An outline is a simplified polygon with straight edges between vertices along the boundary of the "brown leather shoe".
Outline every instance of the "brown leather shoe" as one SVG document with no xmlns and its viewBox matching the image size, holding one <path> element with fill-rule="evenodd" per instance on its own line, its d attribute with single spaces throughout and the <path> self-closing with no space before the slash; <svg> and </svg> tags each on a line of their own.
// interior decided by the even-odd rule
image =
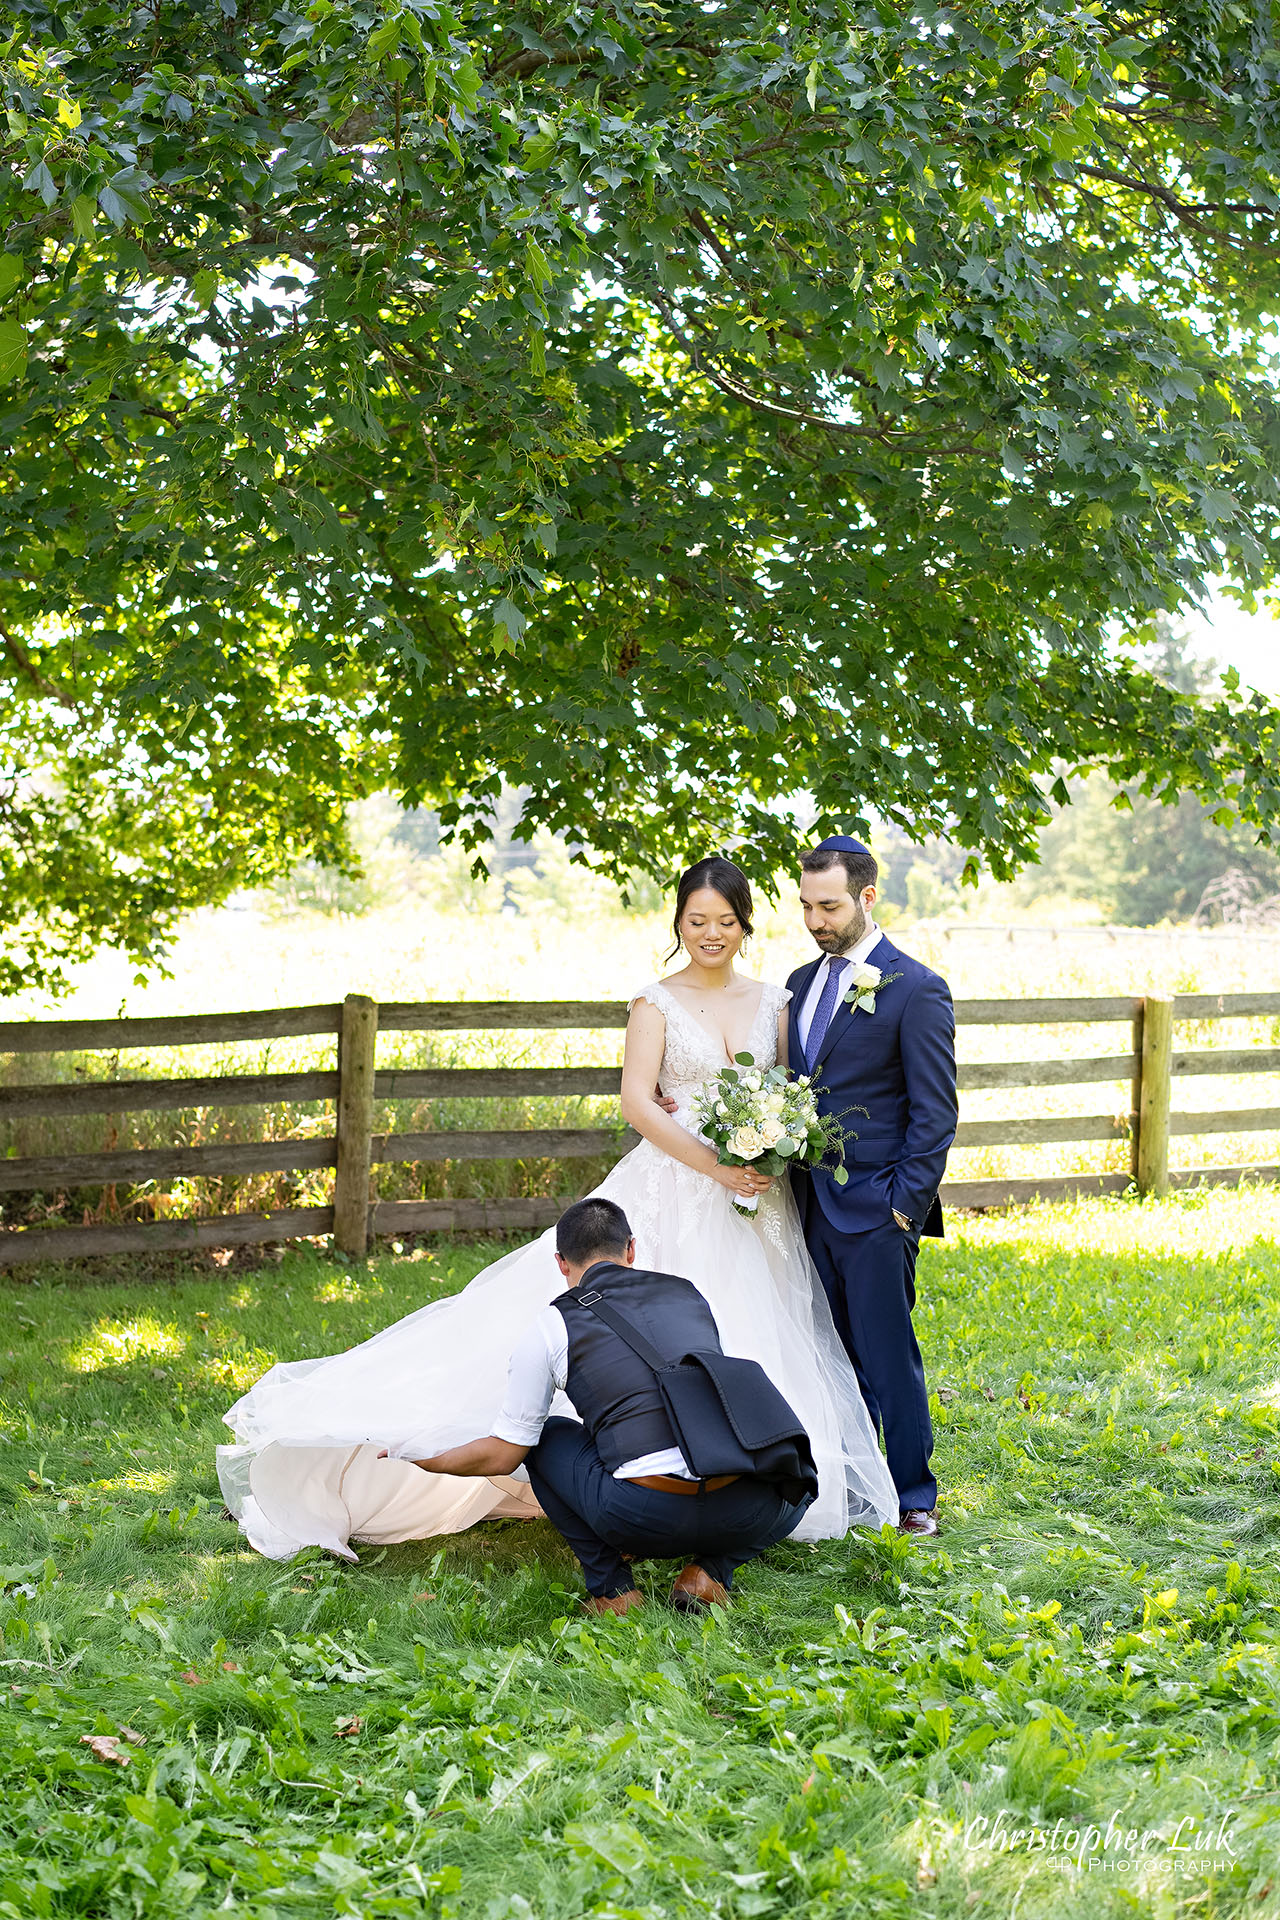
<svg viewBox="0 0 1280 1920">
<path fill-rule="evenodd" d="M 728 1607 L 729 1603 L 729 1591 L 719 1582 L 715 1580 L 699 1565 L 692 1563 L 685 1567 L 674 1583 L 671 1594 L 671 1604 L 679 1610 L 690 1613 L 706 1611 L 712 1606 Z"/>
<path fill-rule="evenodd" d="M 639 1590 L 633 1589 L 617 1595 L 609 1596 L 589 1596 L 585 1602 L 586 1612 L 595 1615 L 612 1614 L 621 1617 L 643 1603 L 644 1596 Z"/>
<path fill-rule="evenodd" d="M 900 1533 L 926 1537 L 935 1537 L 940 1532 L 937 1508 L 929 1510 L 917 1509 L 907 1509 L 901 1513 L 898 1528 Z"/>
</svg>

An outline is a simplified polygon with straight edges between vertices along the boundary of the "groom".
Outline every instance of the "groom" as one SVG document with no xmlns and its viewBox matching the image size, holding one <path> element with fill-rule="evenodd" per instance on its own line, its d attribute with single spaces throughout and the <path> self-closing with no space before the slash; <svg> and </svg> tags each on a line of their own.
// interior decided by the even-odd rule
<svg viewBox="0 0 1280 1920">
<path fill-rule="evenodd" d="M 808 1245 L 872 1418 L 883 1429 L 887 1462 L 899 1495 L 901 1532 L 936 1535 L 937 1485 L 929 1466 L 933 1440 L 923 1365 L 911 1318 L 919 1237 L 943 1234 L 938 1190 L 958 1119 L 951 992 L 941 977 L 894 947 L 871 919 L 879 867 L 867 846 L 836 834 L 802 856 L 800 894 L 807 928 L 821 950 L 819 958 L 790 975 L 790 1063 L 795 1072 L 821 1073 L 817 1099 L 821 1112 L 838 1114 L 855 1105 L 867 1113 L 844 1150 L 848 1183 L 842 1187 L 824 1170 L 795 1170 L 792 1179 Z"/>
</svg>

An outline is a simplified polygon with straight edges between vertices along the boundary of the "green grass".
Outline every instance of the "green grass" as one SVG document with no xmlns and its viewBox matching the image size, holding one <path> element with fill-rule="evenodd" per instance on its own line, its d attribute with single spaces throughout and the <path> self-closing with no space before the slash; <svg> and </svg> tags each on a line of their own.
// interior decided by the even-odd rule
<svg viewBox="0 0 1280 1920">
<path fill-rule="evenodd" d="M 459 1915 L 463 1920 L 787 1916 L 1270 1915 L 1280 1910 L 1277 1744 L 1280 1739 L 1280 1195 L 1189 1195 L 1158 1204 L 1099 1202 L 972 1222 L 923 1256 L 918 1322 L 934 1389 L 945 1536 L 933 1546 L 887 1535 L 779 1549 L 745 1574 L 730 1614 L 691 1624 L 662 1605 L 663 1569 L 645 1570 L 655 1604 L 624 1622 L 581 1618 L 575 1569 L 545 1526 L 495 1525 L 450 1543 L 369 1552 L 358 1569 L 310 1555 L 281 1568 L 250 1555 L 222 1516 L 210 1459 L 225 1403 L 273 1357 L 315 1354 L 355 1341 L 476 1270 L 488 1251 L 465 1246 L 352 1271 L 297 1249 L 266 1269 L 140 1283 L 123 1264 L 91 1282 L 52 1269 L 0 1291 L 0 1915 Z M 1082 1872 L 1063 1870 L 1065 1836 L 1110 1820 L 1141 1837 Z M 124 1768 L 94 1758 L 83 1735 L 141 1733 Z M 1057 1846 L 982 1846 L 982 1836 L 1058 1824 Z"/>
</svg>

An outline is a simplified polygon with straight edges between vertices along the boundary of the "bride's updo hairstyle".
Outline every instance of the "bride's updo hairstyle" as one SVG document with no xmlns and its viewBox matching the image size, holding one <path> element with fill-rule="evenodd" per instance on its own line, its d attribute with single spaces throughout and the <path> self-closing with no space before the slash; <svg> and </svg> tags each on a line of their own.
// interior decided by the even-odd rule
<svg viewBox="0 0 1280 1920">
<path fill-rule="evenodd" d="M 669 961 L 681 948 L 680 926 L 688 903 L 694 893 L 708 888 L 719 894 L 731 908 L 743 929 L 744 938 L 751 936 L 753 903 L 750 887 L 746 876 L 738 866 L 722 856 L 709 856 L 696 863 L 684 872 L 678 881 L 673 921 L 674 945 L 664 959 Z"/>
</svg>

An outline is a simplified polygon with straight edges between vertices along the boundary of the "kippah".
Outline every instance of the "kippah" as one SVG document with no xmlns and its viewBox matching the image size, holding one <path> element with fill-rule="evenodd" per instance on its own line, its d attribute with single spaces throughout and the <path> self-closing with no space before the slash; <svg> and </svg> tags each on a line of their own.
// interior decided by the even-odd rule
<svg viewBox="0 0 1280 1920">
<path fill-rule="evenodd" d="M 819 842 L 816 851 L 831 850 L 846 851 L 862 855 L 870 856 L 870 849 L 863 843 L 847 835 L 837 834 L 828 837 Z"/>
</svg>

